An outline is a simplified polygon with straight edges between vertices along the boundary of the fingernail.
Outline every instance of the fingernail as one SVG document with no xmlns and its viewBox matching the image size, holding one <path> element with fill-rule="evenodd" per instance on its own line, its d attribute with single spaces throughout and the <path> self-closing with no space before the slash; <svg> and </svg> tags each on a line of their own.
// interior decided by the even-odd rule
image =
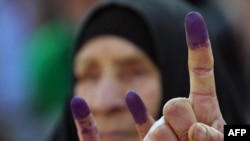
<svg viewBox="0 0 250 141">
<path fill-rule="evenodd" d="M 187 42 L 188 46 L 192 49 L 195 49 L 199 47 L 208 47 L 209 45 L 209 37 L 206 25 L 204 20 L 201 14 L 197 12 L 191 12 L 187 14 L 185 18 L 185 26 L 186 30 Z"/>
<path fill-rule="evenodd" d="M 146 122 L 147 121 L 147 117 L 146 110 L 145 106 L 143 102 L 139 96 L 135 91 L 128 91 L 126 95 L 126 103 L 128 107 L 130 112 L 131 112 L 134 119 L 137 124 L 142 124 Z"/>
<path fill-rule="evenodd" d="M 79 97 L 74 97 L 73 99 L 72 97 L 71 104 L 71 110 L 75 118 L 83 118 L 87 117 L 90 113 L 90 112 L 89 108 L 87 104 L 84 100 L 85 99 L 83 99 Z"/>
</svg>

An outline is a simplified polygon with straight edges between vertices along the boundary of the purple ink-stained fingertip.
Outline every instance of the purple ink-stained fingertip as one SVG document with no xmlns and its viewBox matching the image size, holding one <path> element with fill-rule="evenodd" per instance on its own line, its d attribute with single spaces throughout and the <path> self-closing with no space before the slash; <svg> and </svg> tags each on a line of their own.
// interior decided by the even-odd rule
<svg viewBox="0 0 250 141">
<path fill-rule="evenodd" d="M 143 102 L 139 96 L 135 91 L 129 91 L 128 93 L 127 91 L 126 98 L 126 103 L 128 107 L 130 112 L 131 112 L 134 119 L 137 124 L 142 124 L 146 122 L 147 121 L 147 117 L 146 110 L 145 106 Z"/>
<path fill-rule="evenodd" d="M 209 37 L 206 25 L 204 20 L 200 13 L 196 12 L 191 12 L 187 14 L 185 18 L 185 26 L 186 30 L 187 42 L 188 46 L 192 49 L 195 49 L 200 46 L 203 47 L 208 47 L 209 41 Z"/>
<path fill-rule="evenodd" d="M 71 104 L 71 110 L 75 118 L 83 118 L 87 117 L 90 113 L 90 112 L 89 108 L 87 104 L 84 100 L 85 99 L 83 99 L 79 97 L 74 97 L 73 99 L 72 97 Z"/>
</svg>

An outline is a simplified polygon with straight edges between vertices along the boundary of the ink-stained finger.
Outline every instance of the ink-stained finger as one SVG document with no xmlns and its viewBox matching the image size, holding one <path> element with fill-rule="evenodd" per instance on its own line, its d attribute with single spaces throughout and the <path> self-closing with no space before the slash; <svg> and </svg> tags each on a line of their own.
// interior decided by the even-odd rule
<svg viewBox="0 0 250 141">
<path fill-rule="evenodd" d="M 189 13 L 188 13 L 185 19 L 186 37 L 188 48 L 188 61 L 190 80 L 190 96 L 197 94 L 200 95 L 208 95 L 215 96 L 215 90 L 214 73 L 213 69 L 214 65 L 213 56 L 207 29 L 205 22 L 202 16 L 197 12 L 191 12 Z"/>
<path fill-rule="evenodd" d="M 99 141 L 99 136 L 96 124 L 92 115 L 90 111 L 86 102 L 82 98 L 78 97 L 74 97 L 71 101 L 71 107 L 72 113 L 74 117 L 75 123 L 77 128 L 78 136 L 80 140 L 81 141 Z"/>
<path fill-rule="evenodd" d="M 152 117 L 147 111 L 145 106 L 143 102 L 139 96 L 135 91 L 129 91 L 126 95 L 126 103 L 128 107 L 128 108 L 132 115 L 136 124 L 137 129 L 141 139 L 142 140 L 148 132 L 154 122 L 153 118 Z"/>
</svg>

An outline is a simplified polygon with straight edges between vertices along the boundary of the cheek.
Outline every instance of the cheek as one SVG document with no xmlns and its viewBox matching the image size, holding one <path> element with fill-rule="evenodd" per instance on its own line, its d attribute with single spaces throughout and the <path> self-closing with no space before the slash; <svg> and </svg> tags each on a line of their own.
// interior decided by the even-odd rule
<svg viewBox="0 0 250 141">
<path fill-rule="evenodd" d="M 83 98 L 88 102 L 92 99 L 93 93 L 92 95 L 93 91 L 90 87 L 89 87 L 85 85 L 81 84 L 77 84 L 76 86 L 75 84 L 74 95 L 74 96 L 78 96 Z"/>
</svg>

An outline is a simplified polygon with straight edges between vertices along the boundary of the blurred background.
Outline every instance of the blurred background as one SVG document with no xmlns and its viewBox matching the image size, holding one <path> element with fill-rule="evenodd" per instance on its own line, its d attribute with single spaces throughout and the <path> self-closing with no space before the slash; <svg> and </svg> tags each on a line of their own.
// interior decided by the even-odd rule
<svg viewBox="0 0 250 141">
<path fill-rule="evenodd" d="M 69 92 L 69 53 L 75 31 L 79 22 L 95 3 L 102 0 L 0 0 L 0 141 L 46 141 L 50 135 L 62 112 L 62 106 L 65 101 L 65 97 Z M 248 46 L 248 53 L 249 51 L 250 28 L 246 25 L 250 25 L 250 2 L 247 0 L 233 1 L 235 0 L 213 0 L 215 5 L 219 6 L 231 24 L 237 32 L 242 42 L 243 46 Z M 197 0 L 189 0 L 195 3 Z"/>
<path fill-rule="evenodd" d="M 50 135 L 58 119 L 62 113 L 62 106 L 68 93 L 69 85 L 69 53 L 73 35 L 78 22 L 83 18 L 84 14 L 97 0 L 0 0 L 0 141 L 46 141 Z"/>
</svg>

